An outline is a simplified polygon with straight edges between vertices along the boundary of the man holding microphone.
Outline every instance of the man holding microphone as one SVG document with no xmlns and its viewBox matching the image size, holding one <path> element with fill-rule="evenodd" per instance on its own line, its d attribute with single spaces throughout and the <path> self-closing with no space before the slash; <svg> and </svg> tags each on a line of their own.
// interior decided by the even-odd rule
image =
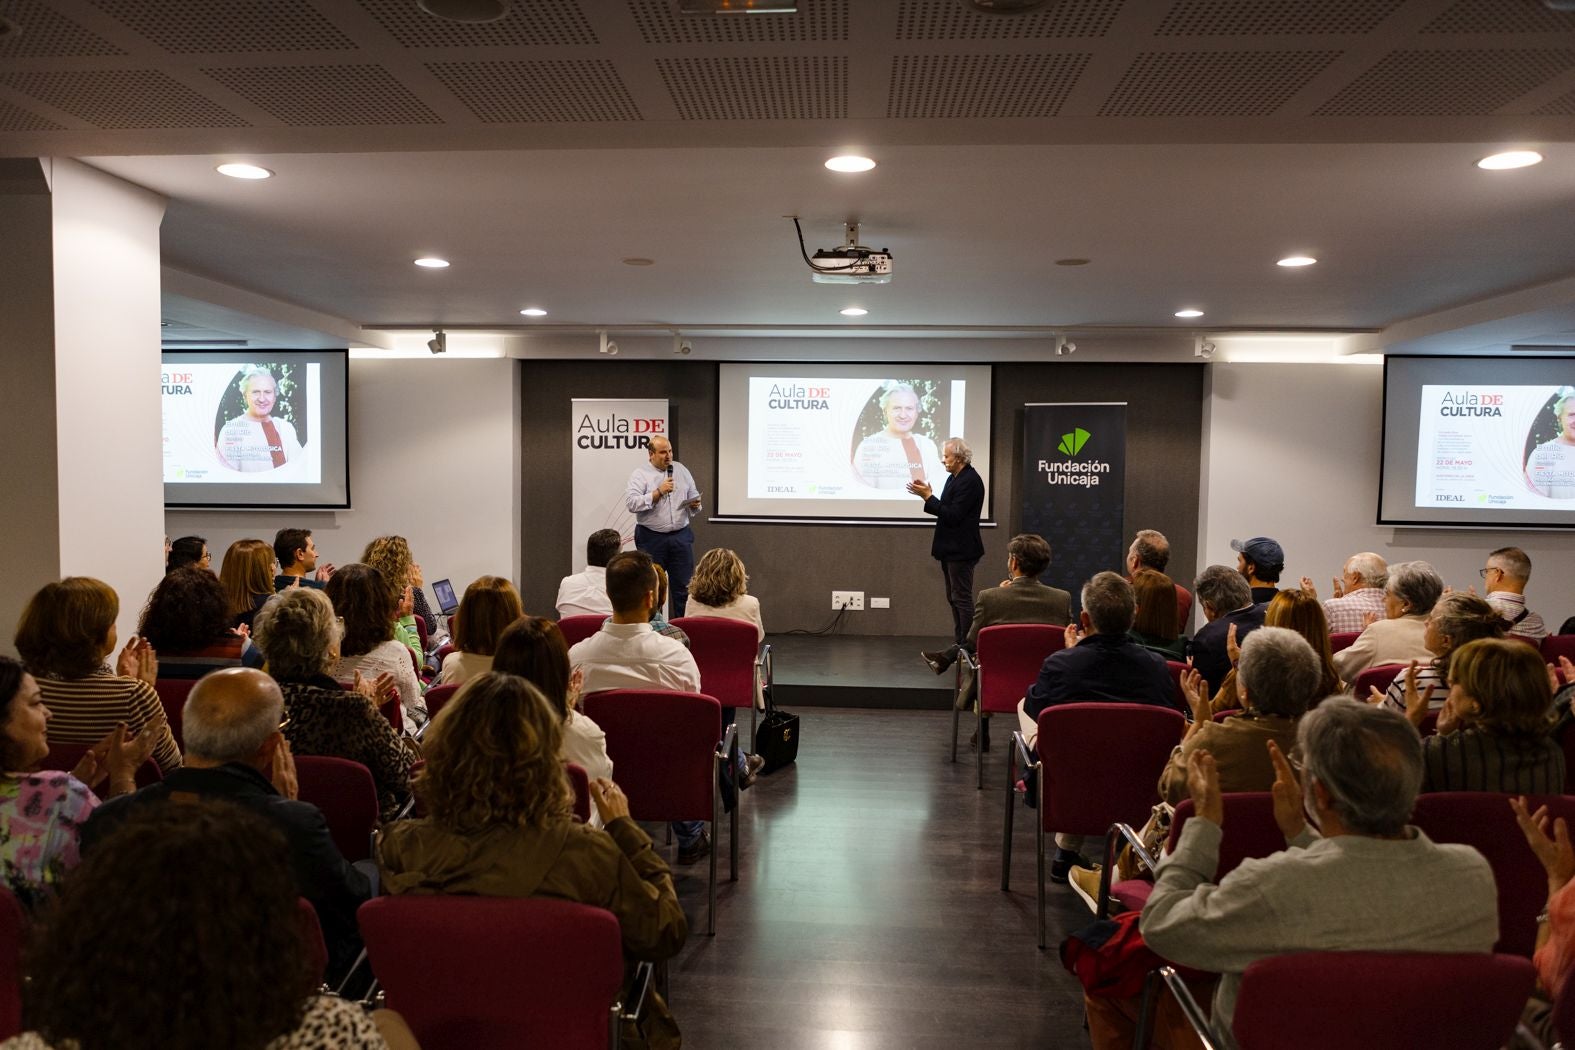
<svg viewBox="0 0 1575 1050">
<path fill-rule="evenodd" d="M 635 546 L 664 568 L 669 578 L 672 617 L 685 615 L 690 579 L 694 570 L 693 539 L 690 518 L 701 510 L 701 495 L 690 472 L 674 459 L 670 440 L 656 435 L 648 443 L 649 465 L 637 467 L 631 476 L 626 491 L 626 508 L 636 517 Z"/>
</svg>

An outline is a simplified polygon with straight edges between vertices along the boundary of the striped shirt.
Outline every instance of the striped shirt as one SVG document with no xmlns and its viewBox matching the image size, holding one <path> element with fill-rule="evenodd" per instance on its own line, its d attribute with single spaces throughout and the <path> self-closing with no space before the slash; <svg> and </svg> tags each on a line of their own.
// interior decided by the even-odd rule
<svg viewBox="0 0 1575 1050">
<path fill-rule="evenodd" d="M 1486 599 L 1505 621 L 1510 635 L 1537 641 L 1550 633 L 1542 617 L 1537 613 L 1528 611 L 1524 595 L 1511 592 L 1488 592 Z"/>
<path fill-rule="evenodd" d="M 198 649 L 175 652 L 158 651 L 158 678 L 163 679 L 196 680 L 212 671 L 225 668 L 242 666 L 245 639 L 231 634 L 216 639 L 208 645 Z"/>
<path fill-rule="evenodd" d="M 1563 794 L 1566 767 L 1562 750 L 1551 736 L 1508 736 L 1491 734 L 1478 729 L 1465 729 L 1444 735 L 1431 736 L 1424 739 L 1424 769 L 1423 792 L 1460 791 L 1482 791 L 1515 794 Z"/>
<path fill-rule="evenodd" d="M 118 722 L 125 722 L 134 733 L 150 722 L 164 720 L 163 707 L 154 688 L 142 680 L 116 676 L 105 667 L 83 678 L 67 679 L 39 676 L 37 680 L 44 702 L 51 714 L 46 735 L 50 743 L 95 744 L 114 730 Z M 151 755 L 163 774 L 181 767 L 181 754 L 166 723 Z"/>
</svg>

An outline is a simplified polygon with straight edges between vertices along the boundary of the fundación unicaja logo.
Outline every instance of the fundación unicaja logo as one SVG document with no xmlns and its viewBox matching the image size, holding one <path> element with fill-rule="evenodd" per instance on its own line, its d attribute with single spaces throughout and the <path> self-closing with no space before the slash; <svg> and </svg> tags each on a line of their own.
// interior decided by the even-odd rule
<svg viewBox="0 0 1575 1050">
<path fill-rule="evenodd" d="M 1058 448 L 1061 453 L 1068 455 L 1073 455 L 1081 452 L 1091 435 L 1088 431 L 1079 427 L 1074 427 L 1073 431 L 1062 435 Z"/>
</svg>

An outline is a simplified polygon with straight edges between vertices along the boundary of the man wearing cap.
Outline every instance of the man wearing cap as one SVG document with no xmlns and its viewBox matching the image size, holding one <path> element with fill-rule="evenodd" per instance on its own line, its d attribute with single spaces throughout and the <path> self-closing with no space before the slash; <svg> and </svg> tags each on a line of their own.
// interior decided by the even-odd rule
<svg viewBox="0 0 1575 1050">
<path fill-rule="evenodd" d="M 1254 603 L 1265 603 L 1272 600 L 1280 591 L 1277 585 L 1284 567 L 1285 559 L 1283 549 L 1277 541 L 1268 537 L 1259 536 L 1244 541 L 1233 539 L 1230 544 L 1232 550 L 1238 553 L 1237 569 L 1248 582 Z"/>
</svg>

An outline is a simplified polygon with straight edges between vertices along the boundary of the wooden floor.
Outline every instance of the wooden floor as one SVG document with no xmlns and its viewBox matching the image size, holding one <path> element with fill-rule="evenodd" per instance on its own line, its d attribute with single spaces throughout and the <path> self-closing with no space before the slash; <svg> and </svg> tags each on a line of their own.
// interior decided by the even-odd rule
<svg viewBox="0 0 1575 1050">
<path fill-rule="evenodd" d="M 1011 893 L 998 889 L 1005 744 L 999 737 L 986 757 L 986 791 L 976 791 L 966 719 L 957 764 L 949 764 L 950 713 L 802 708 L 802 747 L 796 765 L 763 778 L 745 796 L 739 823 L 742 848 L 738 883 L 727 883 L 724 822 L 716 937 L 705 937 L 706 863 L 678 869 L 678 889 L 691 922 L 690 940 L 670 966 L 671 1005 L 689 1046 L 701 1050 L 850 1050 L 1085 1047 L 1080 988 L 1059 962 L 1055 947 L 1066 933 L 1092 920 L 1087 908 L 1064 886 L 1049 886 L 1048 951 L 1036 949 L 1033 810 L 1017 809 Z"/>
</svg>

